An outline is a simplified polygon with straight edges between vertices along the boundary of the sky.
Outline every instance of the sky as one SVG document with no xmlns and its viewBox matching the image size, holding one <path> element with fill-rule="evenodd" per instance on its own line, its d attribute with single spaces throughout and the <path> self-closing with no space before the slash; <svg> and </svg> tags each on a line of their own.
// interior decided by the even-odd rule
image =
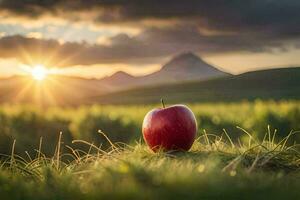
<svg viewBox="0 0 300 200">
<path fill-rule="evenodd" d="M 93 78 L 99 78 L 113 73 L 120 70 L 136 75 L 144 75 L 158 70 L 163 64 L 176 55 L 185 52 L 193 52 L 201 57 L 207 62 L 228 72 L 236 74 L 247 71 L 277 67 L 300 66 L 300 0 L 294 0 L 199 0 L 76 0 L 0 0 L 0 77 L 9 76 L 24 73 L 22 69 L 27 66 L 44 65 L 49 68 L 55 69 L 55 73 Z"/>
</svg>

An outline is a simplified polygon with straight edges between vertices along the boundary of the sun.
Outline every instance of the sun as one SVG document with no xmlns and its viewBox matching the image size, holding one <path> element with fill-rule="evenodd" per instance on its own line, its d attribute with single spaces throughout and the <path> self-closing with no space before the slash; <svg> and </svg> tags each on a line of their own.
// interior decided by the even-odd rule
<svg viewBox="0 0 300 200">
<path fill-rule="evenodd" d="M 37 65 L 33 67 L 30 71 L 31 75 L 32 75 L 33 79 L 40 81 L 44 80 L 48 75 L 48 71 L 47 68 L 42 65 Z"/>
</svg>

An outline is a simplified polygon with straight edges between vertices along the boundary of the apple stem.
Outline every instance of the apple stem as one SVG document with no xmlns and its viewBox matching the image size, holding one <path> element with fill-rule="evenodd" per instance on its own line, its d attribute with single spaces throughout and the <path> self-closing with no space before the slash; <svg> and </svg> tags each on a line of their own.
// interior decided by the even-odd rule
<svg viewBox="0 0 300 200">
<path fill-rule="evenodd" d="M 165 108 L 165 104 L 163 98 L 161 98 L 161 103 L 163 107 L 164 108 Z"/>
</svg>

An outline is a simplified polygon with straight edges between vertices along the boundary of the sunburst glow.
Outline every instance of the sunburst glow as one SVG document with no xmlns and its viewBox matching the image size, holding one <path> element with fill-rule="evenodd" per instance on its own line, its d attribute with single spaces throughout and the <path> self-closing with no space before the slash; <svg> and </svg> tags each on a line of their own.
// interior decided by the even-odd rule
<svg viewBox="0 0 300 200">
<path fill-rule="evenodd" d="M 20 65 L 20 70 L 22 70 L 22 75 L 25 77 L 21 79 L 23 87 L 19 91 L 14 98 L 15 102 L 21 101 L 32 102 L 39 106 L 50 105 L 57 105 L 59 101 L 59 103 L 65 101 L 61 97 L 60 93 L 65 93 L 71 91 L 68 87 L 63 85 L 60 80 L 60 74 L 63 74 L 64 70 L 53 67 L 49 67 L 49 66 L 46 62 L 42 62 L 46 64 L 36 64 Z"/>
<path fill-rule="evenodd" d="M 36 65 L 38 66 L 34 66 L 31 70 L 31 74 L 33 78 L 34 79 L 40 81 L 44 80 L 47 76 L 49 72 L 48 71 L 46 67 L 45 69 L 45 67 L 41 65 Z"/>
</svg>

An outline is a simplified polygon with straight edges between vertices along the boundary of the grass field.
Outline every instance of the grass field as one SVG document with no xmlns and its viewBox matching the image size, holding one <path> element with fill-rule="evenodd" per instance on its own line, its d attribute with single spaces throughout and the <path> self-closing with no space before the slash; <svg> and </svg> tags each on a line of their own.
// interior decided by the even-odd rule
<svg viewBox="0 0 300 200">
<path fill-rule="evenodd" d="M 109 149 L 103 150 L 92 144 L 86 144 L 91 149 L 97 150 L 96 155 L 88 152 L 83 152 L 79 149 L 71 149 L 71 154 L 61 154 L 59 149 L 63 141 L 59 140 L 56 153 L 53 157 L 47 158 L 38 150 L 36 157 L 29 157 L 21 158 L 14 154 L 14 148 L 8 158 L 1 162 L 0 183 L 0 194 L 2 199 L 18 199 L 22 200 L 47 199 L 65 200 L 70 199 L 297 199 L 300 194 L 299 153 L 296 146 L 286 146 L 289 136 L 279 142 L 275 142 L 274 133 L 268 132 L 264 140 L 260 142 L 246 133 L 248 140 L 245 144 L 232 144 L 229 137 L 221 137 L 203 134 L 198 138 L 190 152 L 174 152 L 154 154 L 145 146 L 140 143 L 130 146 L 122 144 L 112 144 Z M 73 162 L 63 162 L 63 157 L 71 157 Z"/>
<path fill-rule="evenodd" d="M 198 122 L 198 138 L 189 152 L 172 152 L 155 154 L 149 150 L 142 140 L 141 131 L 141 125 L 144 115 L 151 109 L 161 105 L 117 106 L 86 106 L 75 108 L 50 108 L 43 110 L 33 106 L 9 105 L 0 106 L 0 147 L 1 151 L 0 178 L 0 193 L 1 199 L 23 200 L 46 199 L 179 199 L 293 199 L 299 198 L 300 174 L 299 170 L 300 162 L 300 155 L 297 143 L 299 139 L 300 103 L 296 101 L 256 101 L 254 102 L 189 104 L 195 114 Z M 97 131 L 102 130 L 103 134 Z"/>
</svg>

